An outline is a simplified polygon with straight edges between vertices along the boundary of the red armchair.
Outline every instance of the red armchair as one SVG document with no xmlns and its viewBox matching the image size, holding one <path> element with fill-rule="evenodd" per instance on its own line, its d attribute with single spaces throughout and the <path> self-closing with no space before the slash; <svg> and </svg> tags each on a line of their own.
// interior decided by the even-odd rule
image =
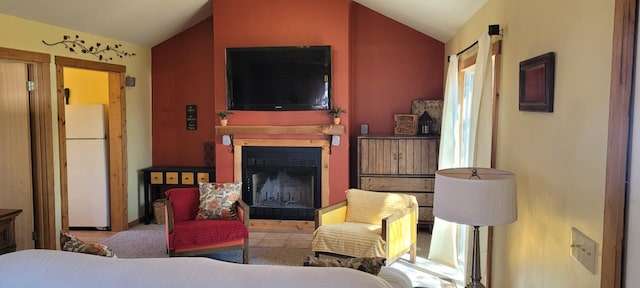
<svg viewBox="0 0 640 288">
<path fill-rule="evenodd" d="M 238 200 L 236 206 L 238 219 L 221 219 L 195 220 L 199 203 L 199 188 L 175 188 L 165 191 L 167 198 L 165 208 L 165 225 L 168 251 L 170 256 L 187 256 L 207 254 L 220 251 L 240 249 L 243 251 L 243 264 L 248 263 L 248 232 L 249 208 L 242 200 Z"/>
</svg>

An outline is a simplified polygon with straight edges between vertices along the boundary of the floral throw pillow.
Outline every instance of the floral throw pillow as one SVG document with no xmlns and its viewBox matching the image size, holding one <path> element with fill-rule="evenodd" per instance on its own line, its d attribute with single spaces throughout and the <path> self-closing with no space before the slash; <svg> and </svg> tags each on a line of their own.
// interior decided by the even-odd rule
<svg viewBox="0 0 640 288">
<path fill-rule="evenodd" d="M 308 256 L 304 256 L 303 266 L 328 267 L 343 267 L 355 269 L 361 271 L 375 275 L 378 275 L 381 269 L 381 267 L 385 265 L 386 258 L 380 257 L 372 257 L 350 258 L 339 258 L 331 259 Z"/>
<path fill-rule="evenodd" d="M 236 208 L 236 202 L 240 199 L 242 183 L 199 183 L 199 190 L 200 194 L 199 199 L 199 208 L 196 216 L 196 220 L 211 219 L 237 219 Z"/>
<path fill-rule="evenodd" d="M 61 231 L 60 238 L 60 244 L 63 251 L 76 252 L 101 256 L 110 257 L 115 257 L 115 253 L 111 249 L 104 245 L 98 244 L 87 243 L 66 232 Z"/>
</svg>

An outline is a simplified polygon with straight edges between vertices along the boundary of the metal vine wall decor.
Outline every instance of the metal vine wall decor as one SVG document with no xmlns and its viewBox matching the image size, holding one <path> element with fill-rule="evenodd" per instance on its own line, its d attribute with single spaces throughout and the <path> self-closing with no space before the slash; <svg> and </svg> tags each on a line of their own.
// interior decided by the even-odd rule
<svg viewBox="0 0 640 288">
<path fill-rule="evenodd" d="M 104 46 L 98 42 L 93 46 L 88 46 L 85 44 L 85 40 L 81 40 L 77 34 L 74 39 L 67 35 L 63 35 L 63 40 L 58 42 L 52 43 L 47 43 L 46 41 L 42 40 L 44 44 L 49 46 L 53 46 L 61 44 L 67 49 L 71 52 L 75 53 L 79 50 L 81 52 L 85 54 L 90 54 L 98 58 L 99 60 L 107 62 L 113 60 L 113 57 L 107 55 L 107 53 L 111 53 L 120 58 L 136 56 L 135 53 L 126 52 L 121 50 L 122 44 L 108 45 Z"/>
</svg>

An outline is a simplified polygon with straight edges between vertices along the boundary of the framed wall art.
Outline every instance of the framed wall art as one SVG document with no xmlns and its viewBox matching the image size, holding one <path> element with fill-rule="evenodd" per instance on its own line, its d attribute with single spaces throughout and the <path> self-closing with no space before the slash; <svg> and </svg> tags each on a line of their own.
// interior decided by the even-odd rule
<svg viewBox="0 0 640 288">
<path fill-rule="evenodd" d="M 553 112 L 554 88 L 555 52 L 551 52 L 520 62 L 519 77 L 519 111 Z"/>
</svg>

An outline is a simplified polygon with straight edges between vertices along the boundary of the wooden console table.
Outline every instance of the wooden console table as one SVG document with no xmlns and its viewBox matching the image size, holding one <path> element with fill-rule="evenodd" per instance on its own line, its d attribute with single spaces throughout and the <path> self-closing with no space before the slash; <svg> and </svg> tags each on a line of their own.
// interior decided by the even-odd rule
<svg viewBox="0 0 640 288">
<path fill-rule="evenodd" d="M 20 209 L 0 209 L 0 254 L 10 253 L 16 251 L 15 228 L 15 218 L 23 211 Z"/>
<path fill-rule="evenodd" d="M 181 187 L 196 186 L 200 183 L 215 182 L 215 168 L 211 167 L 185 167 L 163 166 L 158 166 L 156 167 L 150 167 L 139 170 L 139 173 L 143 173 L 144 189 L 144 223 L 149 225 L 151 217 L 151 208 L 152 202 L 156 199 L 151 195 L 153 186 L 162 186 Z"/>
</svg>

